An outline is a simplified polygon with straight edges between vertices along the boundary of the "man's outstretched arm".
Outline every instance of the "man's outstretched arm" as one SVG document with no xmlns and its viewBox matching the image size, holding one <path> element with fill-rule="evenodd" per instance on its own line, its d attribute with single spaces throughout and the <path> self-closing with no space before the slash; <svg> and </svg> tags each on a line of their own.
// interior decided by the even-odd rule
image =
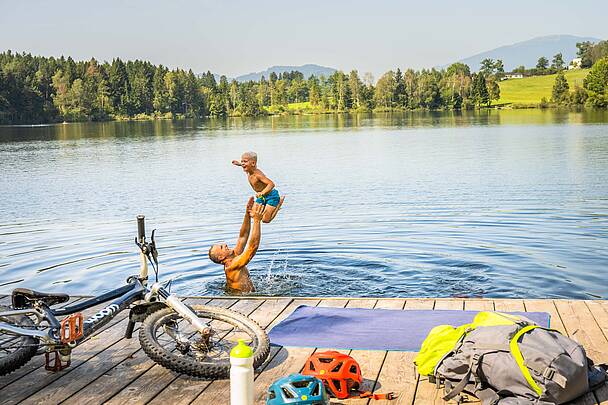
<svg viewBox="0 0 608 405">
<path fill-rule="evenodd" d="M 264 212 L 265 207 L 256 203 L 250 211 L 253 224 L 248 244 L 244 252 L 240 254 L 232 260 L 230 266 L 225 269 L 227 271 L 241 268 L 246 266 L 256 254 L 261 238 L 261 222 Z"/>
<path fill-rule="evenodd" d="M 244 217 L 237 242 L 234 251 L 239 256 L 243 251 L 246 245 L 247 241 L 249 237 L 251 226 L 251 218 L 250 211 L 253 206 L 254 201 L 252 196 L 250 197 L 247 203 Z"/>
</svg>

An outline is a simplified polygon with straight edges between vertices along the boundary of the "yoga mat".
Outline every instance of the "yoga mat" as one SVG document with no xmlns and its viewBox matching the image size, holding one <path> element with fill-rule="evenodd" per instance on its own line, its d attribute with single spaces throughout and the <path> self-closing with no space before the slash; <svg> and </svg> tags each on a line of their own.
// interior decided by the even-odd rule
<svg viewBox="0 0 608 405">
<path fill-rule="evenodd" d="M 269 332 L 271 344 L 282 346 L 311 347 L 329 347 L 339 349 L 383 350 L 396 351 L 418 351 L 424 339 L 433 327 L 444 324 L 456 326 L 472 322 L 474 317 L 480 311 L 442 310 L 401 310 L 313 307 L 302 305 Z M 509 312 L 512 314 L 524 316 L 543 327 L 549 327 L 550 315 L 544 312 Z"/>
</svg>

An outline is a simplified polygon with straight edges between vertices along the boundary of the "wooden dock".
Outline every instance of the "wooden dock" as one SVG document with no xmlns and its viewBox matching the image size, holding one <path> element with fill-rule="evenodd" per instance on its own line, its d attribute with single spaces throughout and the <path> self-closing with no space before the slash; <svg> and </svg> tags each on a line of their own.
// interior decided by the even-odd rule
<svg viewBox="0 0 608 405">
<path fill-rule="evenodd" d="M 205 381 L 174 373 L 152 362 L 141 349 L 137 338 L 125 339 L 124 334 L 127 322 L 128 311 L 124 311 L 102 330 L 74 350 L 71 367 L 61 372 L 55 373 L 45 371 L 42 357 L 38 356 L 17 371 L 0 378 L 0 404 L 57 404 L 61 403 L 84 404 L 229 404 L 229 380 Z M 608 363 L 608 301 L 492 299 L 399 299 L 337 298 L 191 297 L 184 300 L 191 304 L 205 304 L 230 308 L 248 315 L 268 331 L 300 305 L 359 308 L 483 310 L 518 311 L 544 311 L 551 314 L 552 326 L 583 344 L 589 356 L 597 363 Z M 415 353 L 353 350 L 349 353 L 360 363 L 365 380 L 363 389 L 398 393 L 398 400 L 389 401 L 348 400 L 342 403 L 351 404 L 383 403 L 390 404 L 428 404 L 443 403 L 438 390 L 423 377 L 418 376 L 412 363 Z M 256 403 L 264 404 L 266 389 L 276 378 L 300 371 L 306 358 L 316 350 L 322 349 L 272 347 L 268 361 L 256 374 Z M 608 384 L 576 402 L 576 404 L 608 404 Z M 0 304 L 6 304 L 9 297 L 0 297 Z M 99 309 L 93 307 L 85 316 Z M 74 301 L 84 298 L 74 297 Z"/>
</svg>

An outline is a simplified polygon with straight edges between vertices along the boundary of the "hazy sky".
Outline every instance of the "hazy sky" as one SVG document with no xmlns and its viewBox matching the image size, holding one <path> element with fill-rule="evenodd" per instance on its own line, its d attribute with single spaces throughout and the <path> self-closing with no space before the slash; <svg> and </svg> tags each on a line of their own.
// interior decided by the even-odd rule
<svg viewBox="0 0 608 405">
<path fill-rule="evenodd" d="M 608 38 L 608 0 L 548 1 L 532 0 L 490 1 L 444 0 L 392 1 L 380 0 L 318 1 L 188 1 L 184 0 L 90 1 L 36 1 L 0 0 L 0 50 L 24 51 L 47 56 L 69 55 L 78 60 L 94 57 L 103 61 L 118 56 L 124 59 L 142 59 L 172 67 L 192 68 L 196 72 L 211 71 L 231 77 L 264 69 L 273 65 L 297 65 L 312 63 L 348 70 L 355 68 L 362 72 L 370 71 L 376 75 L 396 67 L 422 68 L 440 65 L 490 49 L 544 35 L 567 34 Z"/>
</svg>

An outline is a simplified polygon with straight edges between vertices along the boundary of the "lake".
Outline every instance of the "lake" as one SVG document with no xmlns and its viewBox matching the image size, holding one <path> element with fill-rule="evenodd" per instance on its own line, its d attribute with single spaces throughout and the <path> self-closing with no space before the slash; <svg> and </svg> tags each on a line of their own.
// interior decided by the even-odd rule
<svg viewBox="0 0 608 405">
<path fill-rule="evenodd" d="M 608 298 L 608 111 L 497 110 L 466 113 L 424 113 L 333 115 L 169 121 L 88 123 L 25 127 L 0 127 L 0 292 L 8 293 L 16 286 L 89 295 L 113 288 L 138 271 L 138 251 L 134 243 L 137 214 L 146 214 L 147 230 L 157 228 L 161 280 L 173 279 L 172 290 L 182 295 L 224 294 L 224 270 L 206 257 L 211 244 L 218 241 L 235 242 L 250 189 L 243 172 L 229 163 L 249 149 L 259 154 L 259 165 L 287 198 L 275 221 L 262 227 L 262 244 L 249 267 L 259 294 L 281 296 L 465 297 L 517 297 Z"/>
</svg>

